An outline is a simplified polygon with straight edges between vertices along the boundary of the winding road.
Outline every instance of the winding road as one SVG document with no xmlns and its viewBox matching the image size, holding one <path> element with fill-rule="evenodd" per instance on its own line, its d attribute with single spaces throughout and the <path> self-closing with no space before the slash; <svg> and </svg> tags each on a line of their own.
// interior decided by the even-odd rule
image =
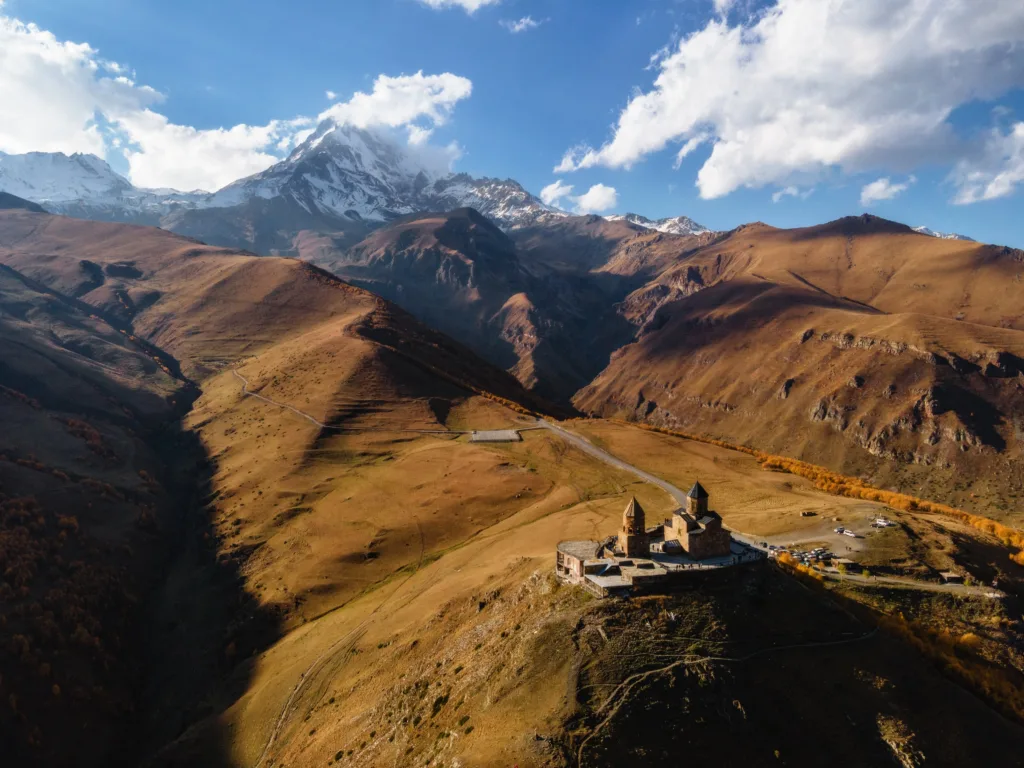
<svg viewBox="0 0 1024 768">
<path fill-rule="evenodd" d="M 297 699 L 309 686 L 315 677 L 327 667 L 331 659 L 350 648 L 359 638 L 372 618 L 390 599 L 397 587 L 364 621 L 321 653 L 302 673 L 274 723 L 254 768 L 262 768 L 281 734 L 288 724 L 295 709 Z M 686 492 L 668 482 L 625 461 L 598 447 L 582 436 L 554 423 L 538 418 L 536 428 L 549 430 L 590 456 L 610 466 L 632 474 L 666 492 L 673 500 L 681 505 L 686 504 Z M 873 585 L 887 583 L 908 588 L 992 597 L 1003 597 L 992 589 L 954 585 L 944 585 L 887 577 L 867 577 L 825 572 L 825 577 Z M 740 658 L 719 657 L 684 658 L 658 670 L 642 673 L 640 677 L 663 672 L 680 665 L 711 662 L 740 662 L 759 655 L 794 648 L 839 645 L 868 639 L 874 635 L 874 630 L 863 636 L 849 640 L 768 648 Z M 244 396 L 254 397 L 271 405 L 288 410 L 322 428 L 344 430 L 321 422 L 309 414 L 287 404 L 278 402 L 249 390 L 247 380 L 233 368 L 232 373 L 242 382 Z M 734 538 L 755 548 L 762 549 L 752 537 L 732 531 Z M 422 564 L 424 552 L 421 530 L 420 561 L 412 572 L 399 584 L 399 588 L 418 571 Z M 473 434 L 469 432 L 398 430 L 426 434 L 445 434 L 450 435 Z M 602 726 L 615 715 L 614 709 L 600 726 Z M 579 747 L 579 758 L 589 738 Z M 601 708 L 607 707 L 614 695 Z M 623 683 L 631 683 L 632 677 Z"/>
<path fill-rule="evenodd" d="M 667 493 L 680 505 L 686 505 L 686 492 L 662 479 L 630 464 L 596 446 L 585 438 L 549 421 L 538 419 L 538 426 L 556 433 L 568 442 L 595 458 L 611 466 L 636 475 L 646 482 L 656 485 Z"/>
<path fill-rule="evenodd" d="M 865 576 L 858 574 L 840 574 L 834 571 L 825 571 L 821 574 L 826 578 L 839 581 L 847 581 L 866 586 L 887 586 L 924 591 L 973 596 L 994 599 L 1001 599 L 1005 596 L 995 588 L 970 586 L 959 584 L 940 584 L 906 578 L 882 576 Z M 538 418 L 538 425 L 555 433 L 589 455 L 611 466 L 631 473 L 665 491 L 680 505 L 685 505 L 686 492 L 664 480 L 626 462 L 598 447 L 585 438 L 561 426 Z M 756 549 L 765 551 L 756 537 L 731 530 L 735 539 Z"/>
</svg>

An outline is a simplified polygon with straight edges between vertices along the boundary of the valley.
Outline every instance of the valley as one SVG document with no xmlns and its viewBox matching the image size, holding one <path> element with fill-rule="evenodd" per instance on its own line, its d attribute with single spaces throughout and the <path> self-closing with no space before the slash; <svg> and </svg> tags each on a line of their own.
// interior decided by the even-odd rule
<svg viewBox="0 0 1024 768">
<path fill-rule="evenodd" d="M 296 258 L 262 256 L 152 228 L 55 216 L 14 198 L 0 214 L 0 319 L 4 324 L 0 401 L 9 429 L 2 450 L 4 574 L 2 685 L 11 710 L 0 725 L 26 765 L 438 765 L 603 766 L 644 759 L 666 765 L 684 752 L 758 764 L 811 762 L 838 743 L 851 764 L 962 765 L 965 759 L 996 760 L 1020 743 L 1024 715 L 1020 545 L 993 521 L 1017 525 L 1020 326 L 1014 296 L 1019 253 L 964 241 L 933 238 L 875 218 L 848 219 L 805 232 L 748 226 L 729 233 L 659 231 L 651 222 L 568 216 L 505 231 L 470 207 L 398 218 L 349 245 L 323 234 L 298 236 Z M 847 579 L 788 558 L 701 577 L 687 590 L 624 601 L 596 599 L 553 578 L 553 552 L 558 541 L 599 538 L 616 529 L 631 495 L 657 520 L 697 481 L 711 488 L 724 525 L 744 540 L 802 551 L 826 545 L 856 569 Z M 967 511 L 891 508 L 880 493 L 850 498 L 807 474 L 829 472 Z M 918 305 L 906 298 L 938 265 L 972 279 L 923 289 Z M 48 733 L 74 727 L 89 735 L 68 752 L 49 747 Z M 517 430 L 521 442 L 472 443 L 476 430 Z M 823 695 L 842 702 L 842 715 L 818 701 Z M 943 585 L 952 571 L 971 583 Z M 790 472 L 793 457 L 815 466 Z M 75 596 L 80 584 L 100 597 Z M 870 529 L 880 515 L 893 527 Z"/>
<path fill-rule="evenodd" d="M 1020 0 L 615 0 L 383 0 L 179 3 L 0 0 L 0 768 L 1009 768 L 1024 764 L 1024 8 Z"/>
</svg>

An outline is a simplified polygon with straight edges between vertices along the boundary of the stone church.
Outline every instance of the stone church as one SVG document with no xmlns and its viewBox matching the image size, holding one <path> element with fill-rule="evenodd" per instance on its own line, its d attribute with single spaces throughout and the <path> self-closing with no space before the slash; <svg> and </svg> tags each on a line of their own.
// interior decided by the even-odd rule
<svg viewBox="0 0 1024 768">
<path fill-rule="evenodd" d="M 731 535 L 722 526 L 722 516 L 709 508 L 709 494 L 697 481 L 688 493 L 686 507 L 675 510 L 670 518 L 664 522 L 661 537 L 656 529 L 648 533 L 644 509 L 635 498 L 631 498 L 623 514 L 623 524 L 616 541 L 616 556 L 643 558 L 650 555 L 652 539 L 662 540 L 662 549 L 665 553 L 680 552 L 695 560 L 729 556 L 731 552 Z"/>
</svg>

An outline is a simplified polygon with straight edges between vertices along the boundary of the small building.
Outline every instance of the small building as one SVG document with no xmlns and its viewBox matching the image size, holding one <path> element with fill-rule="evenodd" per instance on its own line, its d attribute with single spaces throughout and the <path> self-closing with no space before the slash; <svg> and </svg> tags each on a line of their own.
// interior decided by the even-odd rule
<svg viewBox="0 0 1024 768">
<path fill-rule="evenodd" d="M 516 429 L 509 429 L 507 430 L 483 430 L 473 431 L 470 436 L 470 442 L 477 443 L 498 443 L 519 442 L 523 441 L 521 435 Z"/>
<path fill-rule="evenodd" d="M 584 579 L 584 561 L 593 560 L 597 558 L 602 547 L 601 543 L 588 540 L 578 540 L 576 541 L 564 541 L 558 544 L 556 554 L 556 574 L 562 579 L 575 583 Z"/>
<path fill-rule="evenodd" d="M 965 581 L 963 575 L 959 573 L 951 571 L 941 572 L 939 575 L 943 582 L 947 584 L 961 584 Z"/>
<path fill-rule="evenodd" d="M 675 511 L 664 527 L 664 539 L 666 543 L 673 539 L 678 541 L 682 550 L 690 557 L 697 560 L 730 555 L 731 535 L 723 528 L 721 516 L 716 512 L 709 509 L 709 494 L 697 481 L 688 493 L 686 511 L 681 508 Z"/>
</svg>

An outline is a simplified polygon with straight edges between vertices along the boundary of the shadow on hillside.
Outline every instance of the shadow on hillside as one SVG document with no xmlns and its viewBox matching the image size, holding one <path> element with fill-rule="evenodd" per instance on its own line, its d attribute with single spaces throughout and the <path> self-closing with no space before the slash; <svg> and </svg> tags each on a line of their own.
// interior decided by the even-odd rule
<svg viewBox="0 0 1024 768">
<path fill-rule="evenodd" d="M 820 765 L 824 754 L 834 766 L 892 765 L 893 751 L 883 738 L 895 722 L 937 766 L 999 764 L 1019 741 L 1022 730 L 947 676 L 912 647 L 854 616 L 871 614 L 863 606 L 820 594 L 767 565 L 713 577 L 679 594 L 601 603 L 586 614 L 574 630 L 574 642 L 583 651 L 569 693 L 568 738 L 560 745 L 569 766 L 600 768 L 626 765 L 675 766 L 687 755 L 711 764 L 756 766 Z M 608 718 L 609 702 L 615 701 L 614 717 Z"/>
<path fill-rule="evenodd" d="M 238 548 L 228 554 L 219 552 L 219 543 L 211 515 L 216 495 L 211 491 L 215 466 L 196 433 L 183 429 L 180 421 L 156 433 L 151 444 L 163 455 L 167 468 L 166 487 L 175 494 L 177 506 L 176 528 L 167 541 L 172 552 L 160 585 L 149 604 L 147 678 L 142 704 L 146 746 L 141 764 L 147 766 L 193 766 L 197 768 L 234 768 L 230 736 L 217 718 L 248 689 L 256 656 L 281 636 L 281 615 L 263 606 L 247 591 L 241 569 L 251 551 Z"/>
</svg>

